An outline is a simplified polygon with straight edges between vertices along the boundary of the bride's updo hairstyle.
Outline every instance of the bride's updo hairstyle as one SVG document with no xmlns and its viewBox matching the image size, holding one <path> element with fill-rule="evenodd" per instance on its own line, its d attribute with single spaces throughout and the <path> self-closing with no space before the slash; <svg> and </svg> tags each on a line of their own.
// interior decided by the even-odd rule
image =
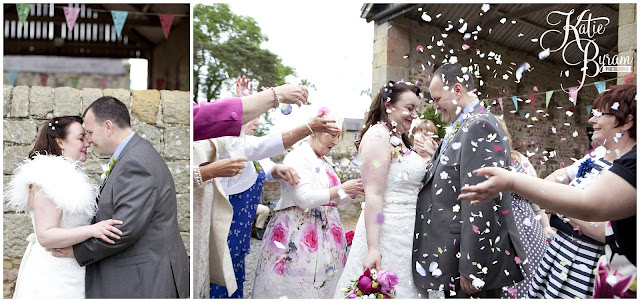
<svg viewBox="0 0 640 302">
<path fill-rule="evenodd" d="M 360 141 L 368 129 L 372 126 L 380 122 L 384 122 L 389 129 L 393 129 L 385 103 L 395 104 L 398 100 L 399 96 L 405 92 L 410 91 L 416 94 L 420 99 L 420 88 L 410 83 L 401 81 L 397 82 L 393 81 L 389 81 L 386 85 L 381 88 L 373 100 L 366 116 L 364 125 L 359 135 L 359 139 L 355 143 L 356 148 L 359 149 Z M 408 133 L 405 133 L 401 135 L 405 146 L 411 146 L 410 141 L 408 137 Z"/>
<path fill-rule="evenodd" d="M 60 156 L 62 153 L 55 138 L 66 139 L 68 134 L 68 127 L 76 122 L 82 125 L 83 121 L 80 116 L 63 116 L 61 117 L 55 117 L 46 122 L 41 128 L 37 139 L 33 148 L 29 153 L 29 158 L 32 159 L 38 154 L 46 155 L 55 155 Z"/>
</svg>

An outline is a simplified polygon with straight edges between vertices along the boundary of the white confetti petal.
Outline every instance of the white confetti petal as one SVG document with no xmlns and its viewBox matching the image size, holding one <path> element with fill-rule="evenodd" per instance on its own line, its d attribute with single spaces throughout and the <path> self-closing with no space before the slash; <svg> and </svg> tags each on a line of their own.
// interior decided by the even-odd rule
<svg viewBox="0 0 640 302">
<path fill-rule="evenodd" d="M 418 263 L 420 262 L 416 262 L 415 269 L 416 267 L 416 272 L 422 276 L 424 277 L 426 276 L 426 272 L 424 268 Z"/>
<path fill-rule="evenodd" d="M 462 143 L 460 142 L 455 142 L 451 144 L 451 146 L 453 150 L 457 150 L 461 147 Z"/>
<path fill-rule="evenodd" d="M 429 16 L 426 12 L 423 12 L 422 17 L 423 20 L 427 22 L 431 22 L 432 18 L 433 17 Z"/>
<path fill-rule="evenodd" d="M 278 241 L 274 241 L 274 245 L 275 244 L 277 248 L 281 249 L 285 249 L 285 246 L 281 243 Z"/>
</svg>

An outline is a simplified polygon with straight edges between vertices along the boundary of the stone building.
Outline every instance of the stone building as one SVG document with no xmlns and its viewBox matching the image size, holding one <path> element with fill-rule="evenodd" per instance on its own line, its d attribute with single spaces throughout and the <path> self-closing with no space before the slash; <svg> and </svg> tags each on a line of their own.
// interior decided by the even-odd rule
<svg viewBox="0 0 640 302">
<path fill-rule="evenodd" d="M 592 84 L 597 81 L 608 81 L 607 86 L 622 82 L 622 77 L 631 72 L 612 73 L 608 72 L 582 79 L 581 66 L 570 66 L 565 62 L 580 62 L 583 54 L 570 48 L 563 59 L 562 51 L 552 53 L 545 59 L 538 58 L 541 52 L 540 37 L 546 31 L 553 29 L 562 30 L 563 23 L 556 25 L 547 23 L 547 16 L 554 11 L 569 12 L 573 9 L 572 24 L 576 24 L 576 16 L 587 9 L 584 19 L 592 14 L 592 18 L 609 18 L 604 32 L 593 37 L 602 57 L 606 54 L 610 59 L 617 54 L 621 60 L 617 66 L 625 66 L 635 71 L 636 41 L 636 4 L 473 4 L 363 4 L 361 15 L 367 22 L 374 21 L 372 92 L 376 91 L 389 80 L 403 80 L 419 84 L 425 96 L 422 109 L 430 106 L 428 88 L 430 74 L 445 62 L 456 61 L 464 66 L 476 65 L 473 71 L 477 78 L 476 83 L 479 99 L 488 99 L 493 114 L 503 115 L 511 133 L 516 149 L 529 156 L 540 177 L 544 177 L 564 165 L 572 164 L 572 158 L 580 158 L 591 149 L 589 115 L 586 105 L 591 105 L 598 92 Z M 579 85 L 580 80 L 586 85 L 578 91 L 576 106 L 569 99 L 569 95 L 560 89 Z M 550 43 L 547 47 L 561 47 L 563 37 L 549 34 Z M 545 104 L 545 91 L 555 90 L 547 108 Z M 517 68 L 527 66 L 519 81 L 516 80 Z M 551 23 L 563 21 L 556 16 L 549 19 Z M 518 111 L 510 97 L 517 96 Z M 503 111 L 496 101 L 502 97 Z M 534 94 L 534 104 L 529 101 L 529 94 Z M 594 74 L 592 63 L 588 74 Z"/>
<path fill-rule="evenodd" d="M 101 96 L 112 96 L 124 102 L 130 110 L 133 130 L 152 143 L 165 160 L 173 176 L 176 188 L 178 208 L 178 222 L 183 241 L 189 254 L 190 244 L 190 102 L 189 92 L 161 90 L 130 91 L 126 89 L 104 89 L 86 88 L 80 90 L 68 87 L 57 88 L 33 86 L 12 86 L 4 85 L 3 90 L 3 143 L 4 151 L 3 180 L 5 185 L 9 182 L 17 165 L 25 159 L 35 140 L 39 130 L 47 120 L 55 116 L 68 115 L 81 115 L 92 102 Z M 14 213 L 4 208 L 4 219 L 3 290 L 4 298 L 11 298 L 21 259 L 27 245 L 26 237 L 33 232 L 29 217 L 23 213 Z M 109 158 L 97 154 L 96 149 L 90 146 L 84 168 L 89 174 L 94 183 L 98 184 L 102 173 L 101 165 Z"/>
<path fill-rule="evenodd" d="M 14 86 L 29 86 L 64 87 L 73 85 L 74 77 L 77 82 L 76 89 L 91 88 L 101 88 L 104 84 L 104 88 L 117 89 L 130 89 L 130 66 L 127 59 L 99 58 L 81 58 L 54 56 L 19 56 L 5 55 L 3 58 L 3 79 L 4 85 L 11 85 L 9 71 L 17 72 Z M 44 79 L 47 82 L 42 86 L 42 75 L 47 75 Z"/>
</svg>

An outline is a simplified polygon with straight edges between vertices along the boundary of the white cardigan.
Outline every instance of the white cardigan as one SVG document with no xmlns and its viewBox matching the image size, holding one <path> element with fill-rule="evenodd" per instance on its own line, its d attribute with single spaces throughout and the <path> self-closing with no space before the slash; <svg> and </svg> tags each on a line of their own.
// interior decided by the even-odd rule
<svg viewBox="0 0 640 302">
<path fill-rule="evenodd" d="M 219 181 L 225 194 L 232 195 L 244 192 L 252 186 L 257 179 L 258 175 L 252 161 L 259 161 L 264 169 L 267 183 L 275 181 L 272 177 L 271 172 L 273 165 L 269 165 L 270 161 L 260 161 L 279 154 L 285 152 L 281 133 L 275 134 L 263 137 L 245 136 L 243 142 L 244 154 L 248 159 L 242 174 L 240 174 L 236 182 L 229 186 L 229 178 L 219 178 Z M 240 140 L 243 138 L 231 137 L 226 137 L 222 138 L 210 140 L 215 144 L 217 149 L 227 151 L 224 153 L 219 153 L 219 159 L 229 158 L 230 155 L 226 147 L 222 147 L 221 144 L 232 144 L 232 140 Z"/>
<path fill-rule="evenodd" d="M 317 157 L 308 142 L 304 142 L 297 148 L 293 150 L 287 155 L 283 161 L 284 164 L 295 169 L 301 179 L 298 184 L 293 186 L 284 181 L 280 181 L 281 189 L 281 197 L 277 204 L 275 210 L 279 210 L 294 206 L 304 209 L 314 208 L 325 204 L 330 203 L 329 184 L 329 178 L 326 172 L 326 165 L 323 160 Z M 340 205 L 349 203 L 354 200 L 348 196 L 343 199 L 338 198 L 334 201 Z M 331 160 L 325 156 L 325 160 L 331 164 Z"/>
</svg>

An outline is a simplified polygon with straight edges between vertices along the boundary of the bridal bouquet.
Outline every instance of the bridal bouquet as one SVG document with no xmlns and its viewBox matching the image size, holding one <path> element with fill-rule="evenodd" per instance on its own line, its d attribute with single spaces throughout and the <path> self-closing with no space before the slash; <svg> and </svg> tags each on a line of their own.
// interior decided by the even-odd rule
<svg viewBox="0 0 640 302">
<path fill-rule="evenodd" d="M 347 288 L 341 290 L 346 293 L 345 299 L 385 299 L 394 298 L 395 292 L 394 286 L 398 284 L 398 278 L 396 274 L 387 270 L 382 270 L 378 272 L 374 269 L 367 269 L 357 280 L 353 280 L 351 285 Z"/>
</svg>

